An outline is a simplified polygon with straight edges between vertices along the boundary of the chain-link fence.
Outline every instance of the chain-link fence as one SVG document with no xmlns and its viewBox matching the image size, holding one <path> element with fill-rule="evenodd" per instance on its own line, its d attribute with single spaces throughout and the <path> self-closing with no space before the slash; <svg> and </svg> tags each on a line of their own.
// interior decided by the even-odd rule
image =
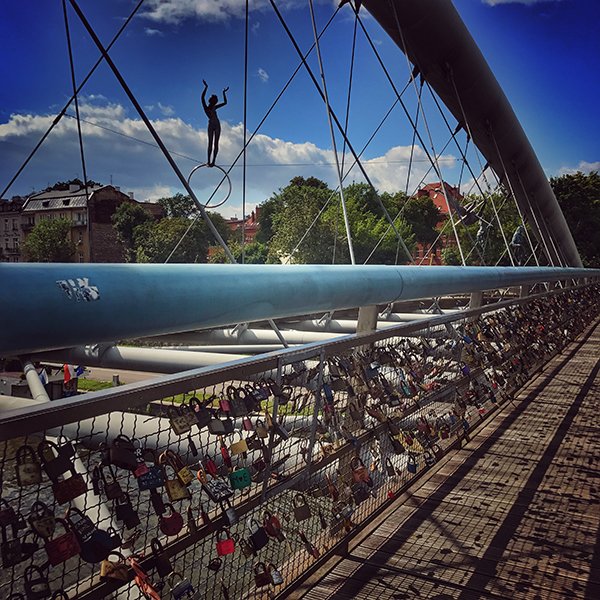
<svg viewBox="0 0 600 600">
<path fill-rule="evenodd" d="M 283 594 L 393 500 L 407 486 L 464 439 L 538 369 L 596 317 L 598 286 L 583 286 L 497 304 L 344 339 L 165 378 L 150 385 L 134 385 L 47 404 L 0 419 L 2 484 L 0 511 L 2 569 L 0 583 L 3 596 L 36 599 L 58 597 L 99 598 L 110 595 L 134 597 L 261 598 Z"/>
</svg>

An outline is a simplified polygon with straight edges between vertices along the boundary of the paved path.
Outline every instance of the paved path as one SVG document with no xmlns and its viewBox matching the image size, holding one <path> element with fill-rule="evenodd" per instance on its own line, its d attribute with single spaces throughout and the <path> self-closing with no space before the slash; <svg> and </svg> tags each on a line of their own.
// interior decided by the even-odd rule
<svg viewBox="0 0 600 600">
<path fill-rule="evenodd" d="M 548 600 L 568 598 L 600 600 L 600 324 L 547 364 L 545 370 L 520 391 L 514 405 L 509 403 L 462 449 L 450 454 L 352 542 L 346 555 L 332 559 L 290 597 L 307 600 L 338 599 L 388 599 L 470 600 L 478 598 Z"/>
</svg>

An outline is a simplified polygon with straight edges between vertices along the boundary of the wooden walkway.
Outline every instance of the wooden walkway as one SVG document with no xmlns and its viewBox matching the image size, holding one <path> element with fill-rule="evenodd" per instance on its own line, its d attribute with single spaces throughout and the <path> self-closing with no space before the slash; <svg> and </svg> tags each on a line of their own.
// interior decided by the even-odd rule
<svg viewBox="0 0 600 600">
<path fill-rule="evenodd" d="M 352 542 L 346 554 L 333 558 L 289 597 L 306 600 L 341 599 L 389 599 L 468 600 L 482 598 L 548 600 L 568 598 L 600 600 L 600 324 L 596 326 L 556 358 L 518 394 L 514 404 L 507 403 L 465 447 L 449 455 Z"/>
</svg>

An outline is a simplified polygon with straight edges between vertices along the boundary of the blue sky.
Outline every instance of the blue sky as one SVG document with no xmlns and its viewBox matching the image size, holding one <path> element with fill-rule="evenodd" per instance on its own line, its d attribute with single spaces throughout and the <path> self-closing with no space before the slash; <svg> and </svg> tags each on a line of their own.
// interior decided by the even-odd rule
<svg viewBox="0 0 600 600">
<path fill-rule="evenodd" d="M 548 175 L 600 167 L 600 149 L 597 101 L 600 96 L 600 4 L 595 0 L 528 1 L 454 0 L 456 6 L 512 104 Z M 207 79 L 212 94 L 229 85 L 229 104 L 219 112 L 223 128 L 218 163 L 228 167 L 242 147 L 244 40 L 243 0 L 148 0 L 113 49 L 112 57 L 171 150 L 181 154 L 176 160 L 185 174 L 206 156 L 206 118 L 200 106 L 201 81 Z M 70 79 L 61 1 L 2 2 L 0 28 L 5 57 L 0 66 L 0 185 L 2 189 L 70 94 Z M 138 199 L 155 199 L 182 189 L 157 149 L 123 136 L 152 141 L 109 69 L 103 64 L 86 87 L 81 102 L 84 119 L 83 130 L 89 177 L 135 192 Z M 316 175 L 333 184 L 336 180 L 325 110 L 305 72 L 301 71 L 248 149 L 247 194 L 248 209 L 263 200 L 296 175 Z M 296 54 L 266 0 L 251 1 L 249 69 L 248 130 L 253 130 L 297 64 Z M 381 190 L 412 189 L 424 178 L 433 180 L 423 149 L 418 147 L 407 186 L 407 167 L 413 131 L 397 107 L 365 153 L 365 167 L 376 186 Z M 359 151 L 395 99 L 364 37 L 359 34 L 348 132 Z M 55 131 L 6 195 L 29 193 L 57 180 L 81 176 L 75 121 L 68 118 Z M 345 111 L 354 13 L 346 5 L 323 38 L 322 50 L 331 102 L 343 121 Z M 80 6 L 106 44 L 134 5 L 131 0 L 80 0 Z M 407 61 L 371 18 L 364 14 L 365 24 L 400 88 L 409 79 Z M 310 15 L 305 0 L 277 1 L 303 50 L 313 42 Z M 82 79 L 98 54 L 73 11 L 69 11 L 77 78 Z M 438 153 L 449 136 L 429 96 L 423 102 Z M 444 178 L 456 184 L 460 173 L 457 148 L 449 146 L 441 161 Z M 233 169 L 234 194 L 221 210 L 225 215 L 241 214 L 241 167 Z M 204 168 L 194 177 L 194 187 L 201 198 L 209 193 L 218 175 Z M 316 1 L 317 22 L 321 27 L 336 9 L 333 0 Z M 410 112 L 416 111 L 415 92 L 411 89 L 404 95 Z M 469 154 L 474 170 L 479 163 L 474 153 Z M 362 180 L 356 169 L 348 179 Z M 310 65 L 319 73 L 314 55 Z M 464 175 L 462 183 L 468 186 L 470 177 Z M 119 136 L 97 125 L 118 131 Z"/>
</svg>

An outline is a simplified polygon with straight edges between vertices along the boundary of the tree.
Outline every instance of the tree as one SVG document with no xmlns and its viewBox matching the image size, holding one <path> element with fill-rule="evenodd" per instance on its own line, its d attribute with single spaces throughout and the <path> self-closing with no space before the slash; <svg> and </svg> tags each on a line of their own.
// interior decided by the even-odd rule
<svg viewBox="0 0 600 600">
<path fill-rule="evenodd" d="M 52 186 L 48 187 L 43 191 L 66 191 L 70 189 L 70 185 L 76 185 L 80 187 L 80 188 L 84 188 L 84 183 L 80 178 L 76 178 L 65 182 L 57 182 Z M 88 187 L 93 187 L 102 186 L 102 184 L 93 180 L 87 180 Z"/>
<path fill-rule="evenodd" d="M 585 266 L 600 266 L 600 176 L 597 171 L 593 171 L 586 175 L 580 172 L 550 179 L 550 183 L 565 217 Z"/>
<path fill-rule="evenodd" d="M 143 207 L 136 203 L 132 202 L 123 202 L 117 209 L 111 218 L 114 229 L 116 230 L 118 239 L 125 246 L 126 262 L 131 262 L 135 260 L 136 252 L 134 244 L 135 229 L 139 226 L 152 220 L 152 216 Z"/>
<path fill-rule="evenodd" d="M 207 261 L 208 249 L 210 245 L 214 244 L 214 240 L 205 222 L 201 219 L 196 219 L 188 232 L 191 223 L 190 219 L 179 217 L 166 218 L 153 222 L 146 222 L 136 227 L 134 231 L 134 244 L 137 262 L 163 263 L 169 258 L 169 262 L 176 263 L 203 263 Z M 217 213 L 208 213 L 213 223 L 223 238 L 227 239 L 229 230 L 223 217 Z M 177 245 L 174 255 L 169 257 Z"/>
<path fill-rule="evenodd" d="M 378 201 L 377 193 L 370 185 L 359 183 L 344 188 L 344 192 L 351 232 L 356 263 L 360 264 L 367 261 L 373 264 L 387 264 L 406 263 L 411 259 L 402 248 L 397 236 L 385 215 Z M 350 262 L 346 235 L 341 213 L 339 195 L 327 210 L 325 218 L 334 223 L 338 238 L 338 256 L 335 262 Z M 402 219 L 396 219 L 394 224 L 397 231 L 410 252 L 414 242 L 414 236 L 411 227 Z M 395 217 L 398 211 L 394 207 L 389 205 L 389 194 L 386 198 L 388 205 L 382 201 L 391 217 Z"/>
<path fill-rule="evenodd" d="M 29 260 L 33 262 L 71 262 L 75 251 L 75 243 L 70 239 L 71 223 L 65 219 L 45 219 L 36 224 L 25 240 L 24 246 L 25 252 Z"/>
<path fill-rule="evenodd" d="M 163 209 L 165 217 L 174 218 L 182 217 L 187 218 L 199 212 L 193 199 L 188 195 L 178 193 L 173 196 L 161 198 L 157 201 Z"/>
<path fill-rule="evenodd" d="M 270 262 L 290 261 L 296 263 L 330 263 L 333 255 L 334 241 L 334 224 L 324 218 L 315 219 L 333 194 L 325 185 L 317 185 L 312 181 L 307 185 L 302 185 L 303 178 L 295 178 L 295 180 L 268 200 L 272 233 L 269 246 L 269 258 Z M 261 230 L 264 224 L 261 215 Z"/>
<path fill-rule="evenodd" d="M 244 264 L 265 264 L 268 260 L 268 249 L 267 245 L 257 242 L 254 242 L 245 244 L 244 253 Z M 220 247 L 213 250 L 209 259 L 210 263 L 224 264 L 229 263 L 224 250 Z M 235 241 L 228 244 L 228 245 L 238 264 L 242 262 L 242 247 L 239 242 Z"/>
</svg>

